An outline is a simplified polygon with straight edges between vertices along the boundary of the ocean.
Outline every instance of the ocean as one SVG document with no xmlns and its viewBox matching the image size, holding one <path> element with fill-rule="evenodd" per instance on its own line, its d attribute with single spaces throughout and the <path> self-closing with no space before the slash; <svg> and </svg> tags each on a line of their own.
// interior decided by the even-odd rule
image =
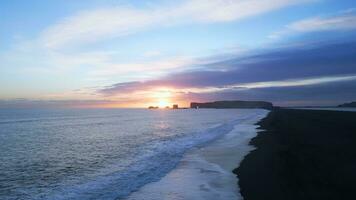
<svg viewBox="0 0 356 200">
<path fill-rule="evenodd" d="M 143 186 L 159 180 L 172 170 L 179 164 L 185 152 L 193 148 L 201 147 L 230 133 L 236 125 L 243 124 L 245 120 L 257 119 L 266 114 L 266 110 L 252 109 L 189 109 L 177 110 L 117 109 L 63 109 L 59 110 L 49 109 L 0 109 L 0 199 L 4 200 L 17 199 L 120 199 L 125 198 Z"/>
</svg>

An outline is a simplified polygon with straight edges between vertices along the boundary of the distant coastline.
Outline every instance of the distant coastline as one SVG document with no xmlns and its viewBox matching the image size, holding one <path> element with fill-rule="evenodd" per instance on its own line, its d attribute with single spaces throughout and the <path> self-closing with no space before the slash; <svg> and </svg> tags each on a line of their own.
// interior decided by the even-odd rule
<svg viewBox="0 0 356 200">
<path fill-rule="evenodd" d="M 202 102 L 191 102 L 190 104 L 190 108 L 193 109 L 205 108 L 220 109 L 264 109 L 271 110 L 275 108 L 271 102 L 263 101 L 248 101 L 234 100 L 232 101 L 222 101 L 206 102 L 200 103 Z M 173 104 L 172 107 L 167 106 L 163 107 L 155 106 L 149 106 L 148 109 L 158 109 L 162 108 L 165 109 L 172 109 L 176 110 L 177 109 L 189 109 L 185 107 L 179 107 L 178 104 Z"/>
<path fill-rule="evenodd" d="M 190 108 L 215 108 L 220 109 L 239 108 L 258 108 L 271 110 L 274 107 L 272 103 L 264 101 L 241 101 L 238 100 L 234 101 L 221 101 L 207 102 L 203 103 L 193 102 L 190 104 Z"/>
<path fill-rule="evenodd" d="M 352 108 L 356 108 L 356 102 L 351 102 L 349 103 L 345 103 L 338 106 L 339 107 Z"/>
</svg>

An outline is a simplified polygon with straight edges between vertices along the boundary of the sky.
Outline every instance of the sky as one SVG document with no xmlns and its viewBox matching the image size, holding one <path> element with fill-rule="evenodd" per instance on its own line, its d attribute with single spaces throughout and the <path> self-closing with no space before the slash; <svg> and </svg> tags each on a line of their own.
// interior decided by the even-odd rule
<svg viewBox="0 0 356 200">
<path fill-rule="evenodd" d="M 179 0 L 175 1 L 161 0 L 142 1 L 138 0 L 28 0 L 0 0 L 0 108 L 19 107 L 127 107 L 168 106 L 174 103 L 187 107 L 193 101 L 238 100 L 260 100 L 269 101 L 280 106 L 290 106 L 337 105 L 345 102 L 356 101 L 356 2 L 352 0 Z"/>
</svg>

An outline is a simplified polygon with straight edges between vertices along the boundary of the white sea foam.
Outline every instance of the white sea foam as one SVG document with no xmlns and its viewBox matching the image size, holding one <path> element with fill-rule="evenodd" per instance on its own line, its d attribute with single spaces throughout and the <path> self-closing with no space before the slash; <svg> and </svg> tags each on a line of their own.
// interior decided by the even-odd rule
<svg viewBox="0 0 356 200">
<path fill-rule="evenodd" d="M 134 191 L 146 191 L 151 182 L 162 183 L 165 179 L 167 184 L 156 189 L 160 194 L 165 195 L 164 191 L 171 191 L 170 195 L 188 195 L 188 197 L 204 197 L 203 192 L 210 196 L 219 195 L 226 199 L 239 194 L 236 190 L 236 180 L 230 171 L 237 165 L 237 159 L 246 153 L 246 148 L 239 149 L 240 143 L 252 137 L 247 130 L 267 111 L 254 109 L 215 109 L 157 110 L 153 111 L 141 109 L 135 110 L 98 110 L 38 111 L 18 111 L 0 112 L 0 131 L 0 170 L 2 174 L 0 182 L 0 199 L 121 199 L 126 197 Z M 131 198 L 146 199 L 154 193 L 135 192 Z M 174 183 L 173 179 L 168 179 L 173 175 L 180 181 Z M 181 186 L 180 190 L 169 190 L 175 186 Z M 185 154 L 195 148 L 201 149 Z M 193 187 L 182 187 L 187 183 Z M 234 152 L 230 157 L 226 157 L 230 152 Z M 152 196 L 152 200 L 160 197 Z M 210 194 L 206 191 L 215 191 Z"/>
<path fill-rule="evenodd" d="M 264 110 L 256 110 L 254 113 L 249 115 L 245 118 L 238 121 L 232 130 L 221 138 L 206 146 L 194 149 L 185 154 L 183 158 L 180 162 L 177 168 L 173 170 L 160 180 L 146 185 L 136 192 L 133 193 L 126 199 L 131 200 L 158 200 L 169 199 L 173 200 L 190 199 L 198 200 L 233 199 L 242 199 L 237 184 L 237 180 L 232 170 L 239 165 L 245 155 L 254 148 L 248 144 L 250 140 L 257 135 L 256 125 L 253 125 L 266 116 L 268 112 Z"/>
<path fill-rule="evenodd" d="M 159 180 L 163 176 L 175 167 L 179 162 L 184 152 L 196 146 L 202 145 L 215 139 L 233 129 L 233 124 L 241 120 L 239 119 L 215 126 L 197 133 L 187 134 L 182 137 L 178 137 L 164 141 L 153 141 L 149 144 L 144 146 L 149 148 L 142 151 L 141 155 L 137 156 L 136 161 L 125 170 L 112 173 L 99 177 L 92 181 L 74 186 L 69 187 L 64 189 L 65 193 L 61 192 L 52 196 L 48 199 L 88 199 L 92 198 L 97 199 L 112 199 L 121 198 L 127 195 L 131 192 L 138 189 L 147 183 Z"/>
</svg>

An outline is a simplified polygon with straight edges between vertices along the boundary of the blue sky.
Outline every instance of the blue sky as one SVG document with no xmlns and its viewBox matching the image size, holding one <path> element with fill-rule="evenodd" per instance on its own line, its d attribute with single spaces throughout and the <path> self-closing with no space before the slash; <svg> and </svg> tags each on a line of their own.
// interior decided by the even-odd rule
<svg viewBox="0 0 356 200">
<path fill-rule="evenodd" d="M 280 105 L 338 104 L 344 101 L 356 100 L 356 95 L 350 94 L 350 89 L 356 88 L 356 59 L 350 58 L 355 47 L 354 42 L 356 30 L 356 3 L 351 0 L 336 1 L 328 0 L 209 0 L 156 1 L 84 0 L 58 0 L 40 1 L 0 0 L 0 103 L 6 106 L 14 104 L 38 105 L 52 103 L 56 105 L 71 104 L 118 106 L 144 106 L 161 101 L 187 103 L 194 100 L 242 99 L 247 100 L 268 100 Z M 330 91 L 327 95 L 323 93 L 325 85 L 335 86 L 337 92 Z M 286 96 L 284 90 L 295 92 Z M 289 72 L 297 75 L 293 77 Z"/>
</svg>

